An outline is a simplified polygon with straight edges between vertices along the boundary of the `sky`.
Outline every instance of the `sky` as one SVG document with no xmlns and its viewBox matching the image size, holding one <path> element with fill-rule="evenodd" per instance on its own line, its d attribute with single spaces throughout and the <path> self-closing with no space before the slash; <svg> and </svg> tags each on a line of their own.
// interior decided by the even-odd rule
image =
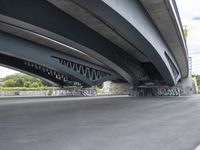
<svg viewBox="0 0 200 150">
<path fill-rule="evenodd" d="M 200 0 L 176 0 L 179 11 L 181 18 L 183 26 L 187 26 L 188 30 L 187 44 L 189 53 L 189 56 L 192 57 L 192 74 L 200 74 Z M 16 71 L 2 67 L 0 67 L 0 78 L 4 77 L 8 75 L 16 73 Z"/>
<path fill-rule="evenodd" d="M 17 73 L 17 71 L 3 67 L 0 66 L 0 78 L 5 77 L 5 76 Z"/>
<path fill-rule="evenodd" d="M 189 57 L 192 57 L 192 73 L 195 74 L 200 74 L 200 0 L 176 0 L 179 11 L 179 15 L 180 14 L 183 26 L 187 25 L 188 31 L 187 44 L 189 53 Z"/>
</svg>

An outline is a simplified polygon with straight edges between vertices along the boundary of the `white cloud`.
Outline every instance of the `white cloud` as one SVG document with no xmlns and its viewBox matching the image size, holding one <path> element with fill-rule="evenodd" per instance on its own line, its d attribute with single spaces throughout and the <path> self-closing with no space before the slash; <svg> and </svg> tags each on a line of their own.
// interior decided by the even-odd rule
<svg viewBox="0 0 200 150">
<path fill-rule="evenodd" d="M 194 17 L 198 17 L 200 16 L 199 11 L 200 5 L 200 1 L 198 0 L 176 0 L 179 10 L 180 14 L 182 17 L 183 22 L 193 19 Z"/>
<path fill-rule="evenodd" d="M 17 71 L 3 67 L 0 66 L 0 78 L 4 77 L 11 74 L 17 73 Z"/>
<path fill-rule="evenodd" d="M 189 56 L 192 57 L 192 72 L 196 74 L 200 74 L 200 10 L 199 12 L 200 4 L 200 0 L 176 0 L 179 11 L 183 25 L 187 25 L 188 29 L 188 36 L 187 41 L 189 53 Z"/>
</svg>

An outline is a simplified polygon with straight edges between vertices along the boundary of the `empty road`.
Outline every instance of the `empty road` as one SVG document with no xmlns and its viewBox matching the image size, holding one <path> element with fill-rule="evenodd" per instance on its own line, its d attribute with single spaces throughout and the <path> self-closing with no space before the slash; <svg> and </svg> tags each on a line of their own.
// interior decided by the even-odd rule
<svg viewBox="0 0 200 150">
<path fill-rule="evenodd" d="M 52 98 L 19 98 L 15 99 L 5 98 L 0 98 L 0 150 L 193 150 L 200 145 L 200 96 L 184 97 L 160 97 L 138 98 L 122 96 L 118 97 L 102 97 L 90 98 L 86 97 L 82 98 L 60 98 L 56 97 Z"/>
</svg>

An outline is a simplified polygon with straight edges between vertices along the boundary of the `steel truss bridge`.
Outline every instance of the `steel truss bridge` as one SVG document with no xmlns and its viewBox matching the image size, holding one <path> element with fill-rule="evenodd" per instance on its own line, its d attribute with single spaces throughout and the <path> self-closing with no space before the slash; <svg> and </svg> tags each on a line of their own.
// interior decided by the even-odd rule
<svg viewBox="0 0 200 150">
<path fill-rule="evenodd" d="M 156 85 L 176 85 L 182 79 L 188 77 L 188 55 L 185 40 L 183 35 L 182 26 L 176 5 L 175 0 L 125 0 L 121 1 L 115 0 L 34 0 L 0 0 L 0 64 L 41 78 L 55 83 L 62 86 L 69 83 L 78 82 L 85 86 L 89 86 L 96 85 L 108 80 L 118 82 L 128 82 L 134 86 L 151 84 Z"/>
</svg>

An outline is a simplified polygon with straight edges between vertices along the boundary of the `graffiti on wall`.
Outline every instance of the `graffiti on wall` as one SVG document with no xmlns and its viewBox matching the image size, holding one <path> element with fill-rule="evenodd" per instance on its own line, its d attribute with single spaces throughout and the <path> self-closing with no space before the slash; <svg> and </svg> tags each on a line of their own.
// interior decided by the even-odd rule
<svg viewBox="0 0 200 150">
<path fill-rule="evenodd" d="M 97 92 L 95 88 L 73 88 L 69 89 L 65 89 L 53 90 L 49 91 L 48 95 L 55 96 L 96 96 L 97 94 Z"/>
<path fill-rule="evenodd" d="M 166 88 L 157 88 L 157 95 L 160 96 L 180 96 L 180 92 L 179 88 L 175 87 L 170 87 Z"/>
<path fill-rule="evenodd" d="M 129 91 L 129 95 L 132 96 L 180 96 L 180 91 L 178 87 L 160 87 L 158 88 L 140 88 L 130 89 Z"/>
<path fill-rule="evenodd" d="M 82 91 L 82 95 L 85 96 L 96 96 L 97 94 L 97 93 L 96 89 L 92 88 L 84 88 Z"/>
</svg>

